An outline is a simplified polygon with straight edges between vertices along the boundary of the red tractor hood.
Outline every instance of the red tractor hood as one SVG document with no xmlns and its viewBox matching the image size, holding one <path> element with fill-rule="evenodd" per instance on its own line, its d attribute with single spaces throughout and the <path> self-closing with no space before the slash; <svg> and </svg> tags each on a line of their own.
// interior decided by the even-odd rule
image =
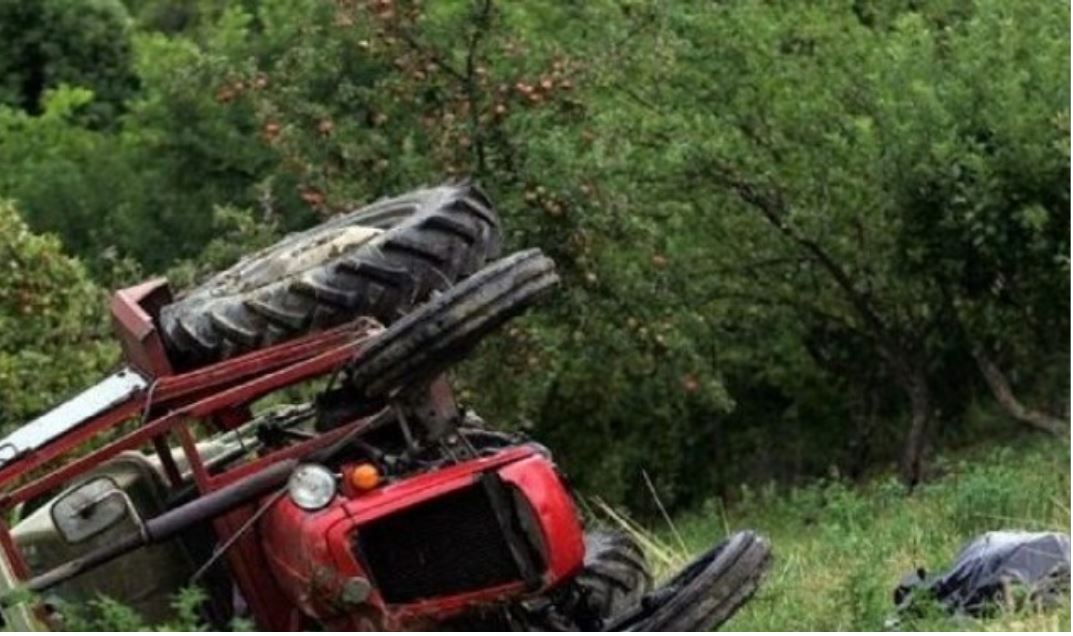
<svg viewBox="0 0 1073 636">
<path fill-rule="evenodd" d="M 302 510 L 285 497 L 272 506 L 259 525 L 264 553 L 282 590 L 301 612 L 336 630 L 420 629 L 472 608 L 546 591 L 580 571 L 584 554 L 582 527 L 573 500 L 551 461 L 536 446 L 520 445 L 489 456 L 395 481 L 350 498 L 340 493 L 328 507 L 312 512 Z"/>
</svg>

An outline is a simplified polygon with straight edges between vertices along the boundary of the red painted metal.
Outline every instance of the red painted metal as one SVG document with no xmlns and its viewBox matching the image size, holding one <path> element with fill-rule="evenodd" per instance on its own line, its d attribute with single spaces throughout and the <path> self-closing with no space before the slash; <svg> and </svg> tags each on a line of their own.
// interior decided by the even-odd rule
<svg viewBox="0 0 1073 636">
<path fill-rule="evenodd" d="M 484 457 L 400 480 L 353 496 L 340 496 L 326 509 L 311 513 L 295 507 L 287 497 L 275 502 L 253 530 L 237 538 L 226 556 L 229 570 L 261 630 L 292 630 L 303 626 L 303 613 L 338 629 L 419 629 L 474 605 L 532 592 L 521 581 L 475 592 L 389 607 L 373 588 L 366 603 L 345 602 L 347 579 L 364 575 L 358 558 L 351 552 L 351 535 L 365 523 L 471 484 L 481 474 L 493 470 L 531 504 L 547 557 L 541 590 L 549 589 L 577 573 L 583 558 L 582 530 L 574 502 L 551 463 L 536 447 L 518 446 Z M 369 421 L 362 419 L 312 438 L 231 466 L 212 475 L 199 454 L 192 426 L 199 422 L 230 427 L 248 418 L 250 403 L 277 390 L 336 372 L 340 367 L 361 354 L 365 342 L 380 331 L 378 323 L 363 320 L 198 369 L 177 374 L 167 357 L 155 323 L 159 308 L 171 298 L 165 281 L 155 280 L 117 293 L 112 302 L 113 319 L 128 361 L 153 381 L 149 388 L 50 443 L 0 467 L 0 510 L 57 489 L 121 452 L 153 444 L 158 453 L 171 454 L 165 439 L 173 433 L 177 436 L 200 494 L 212 492 L 284 459 L 303 457 L 332 444 Z M 245 525 L 259 505 L 252 504 L 212 522 L 221 545 Z M 59 465 L 58 460 L 139 416 L 148 420 L 86 454 Z M 21 580 L 30 574 L 5 525 L 0 522 L 0 545 Z M 431 406 L 449 415 L 454 406 L 447 384 L 433 385 Z M 173 483 L 179 477 L 173 463 L 164 462 Z"/>
<path fill-rule="evenodd" d="M 150 409 L 174 407 L 169 413 L 145 424 L 120 439 L 75 460 L 15 491 L 0 495 L 0 507 L 13 505 L 59 486 L 71 478 L 125 450 L 137 448 L 149 442 L 153 437 L 167 432 L 183 424 L 183 418 L 205 419 L 221 410 L 246 405 L 278 389 L 331 373 L 357 355 L 364 340 L 375 331 L 374 323 L 363 321 L 336 330 L 223 362 L 193 373 L 161 379 L 150 391 L 152 395 Z M 145 411 L 144 396 L 137 396 L 85 424 L 77 430 L 36 451 L 11 462 L 0 470 L 0 487 L 6 486 L 16 478 L 29 474 L 54 459 L 75 449 L 94 437 Z M 263 363 L 272 372 L 258 374 L 257 365 Z M 194 399 L 199 396 L 206 396 L 180 406 L 178 398 Z"/>
<path fill-rule="evenodd" d="M 574 575 L 580 569 L 583 557 L 582 529 L 576 508 L 552 463 L 533 446 L 518 446 L 481 458 L 405 479 L 350 498 L 339 496 L 326 510 L 305 512 L 285 498 L 274 505 L 261 523 L 264 548 L 271 570 L 290 601 L 333 629 L 413 630 L 428 626 L 429 620 L 442 620 L 477 604 L 487 604 L 529 592 L 522 581 L 471 592 L 395 606 L 387 604 L 373 587 L 368 599 L 358 607 L 340 603 L 346 581 L 352 577 L 369 578 L 351 547 L 353 535 L 367 523 L 473 484 L 476 478 L 487 471 L 496 471 L 505 481 L 517 487 L 533 506 L 549 560 L 543 578 L 541 593 Z"/>
<path fill-rule="evenodd" d="M 573 498 L 557 473 L 546 470 L 550 462 L 542 456 L 536 455 L 507 465 L 498 472 L 503 480 L 519 489 L 538 517 L 548 560 L 545 584 L 551 586 L 557 581 L 575 575 L 580 568 L 584 557 L 583 529 Z"/>
<path fill-rule="evenodd" d="M 0 470 L 0 487 L 4 487 L 17 479 L 25 477 L 40 469 L 52 460 L 81 446 L 103 431 L 108 430 L 138 414 L 141 406 L 131 400 L 120 405 L 85 424 L 80 428 L 58 439 L 52 443 L 34 452 L 29 453 L 3 466 Z M 25 499 L 15 498 L 11 493 L 0 494 L 0 509 L 5 509 Z M 57 486 L 63 480 L 59 480 L 51 486 Z"/>
<path fill-rule="evenodd" d="M 265 349 L 260 350 L 179 375 L 159 379 L 154 390 L 153 405 L 167 405 L 176 401 L 186 402 L 206 392 L 215 392 L 221 388 L 233 385 L 252 377 L 258 377 L 323 353 L 333 348 L 348 347 L 355 356 L 360 349 L 361 341 L 376 333 L 380 327 L 376 323 L 366 320 L 359 320 L 354 322 Z"/>
<path fill-rule="evenodd" d="M 24 580 L 30 577 L 30 571 L 21 553 L 16 547 L 11 535 L 9 526 L 4 520 L 0 519 L 0 546 L 8 557 L 8 561 L 11 565 L 14 575 L 20 579 Z"/>
<path fill-rule="evenodd" d="M 278 631 L 290 629 L 291 619 L 295 606 L 288 599 L 274 578 L 267 575 L 270 567 L 256 532 L 247 532 L 238 539 L 226 555 L 230 572 L 250 609 L 258 628 L 263 631 Z M 256 507 L 252 505 L 244 509 L 240 509 L 214 522 L 214 528 L 222 543 L 232 537 L 254 513 Z"/>
<path fill-rule="evenodd" d="M 135 367 L 151 376 L 161 377 L 173 374 L 174 370 L 168 357 L 162 340 L 156 327 L 154 318 L 162 307 L 172 301 L 172 296 L 166 279 L 157 278 L 117 292 L 112 296 L 111 309 L 114 329 L 119 340 L 126 359 Z"/>
</svg>

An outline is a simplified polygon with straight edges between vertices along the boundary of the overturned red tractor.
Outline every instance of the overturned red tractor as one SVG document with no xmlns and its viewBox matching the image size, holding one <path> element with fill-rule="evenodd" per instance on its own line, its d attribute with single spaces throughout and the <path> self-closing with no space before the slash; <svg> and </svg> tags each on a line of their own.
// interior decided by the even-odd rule
<svg viewBox="0 0 1073 636">
<path fill-rule="evenodd" d="M 498 258 L 500 222 L 489 200 L 472 185 L 451 185 L 419 191 L 348 213 L 251 256 L 174 302 L 162 279 L 116 292 L 111 308 L 127 364 L 112 376 L 8 435 L 0 444 L 0 504 L 13 525 L 0 525 L 3 614 L 9 627 L 62 626 L 67 606 L 103 594 L 130 605 L 150 620 L 167 619 L 172 594 L 194 584 L 208 592 L 203 614 L 214 626 L 247 617 L 260 629 L 410 630 L 465 629 L 628 631 L 703 630 L 722 624 L 752 595 L 770 558 L 767 542 L 747 531 L 730 537 L 654 589 L 641 549 L 626 533 L 584 527 L 572 494 L 545 448 L 516 434 L 495 429 L 456 404 L 444 372 L 496 328 L 550 292 L 558 282 L 553 263 L 536 249 Z"/>
</svg>

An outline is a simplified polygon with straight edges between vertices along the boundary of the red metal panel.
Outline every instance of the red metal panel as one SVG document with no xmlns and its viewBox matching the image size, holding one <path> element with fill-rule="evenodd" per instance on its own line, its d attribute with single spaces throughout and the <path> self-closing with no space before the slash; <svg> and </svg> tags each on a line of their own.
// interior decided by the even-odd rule
<svg viewBox="0 0 1073 636">
<path fill-rule="evenodd" d="M 291 600 L 311 615 L 321 618 L 333 629 L 421 629 L 431 617 L 440 620 L 476 604 L 492 603 L 526 591 L 524 582 L 515 582 L 491 588 L 397 606 L 388 606 L 374 587 L 365 605 L 350 608 L 350 614 L 340 615 L 338 588 L 350 577 L 368 577 L 351 548 L 352 535 L 361 525 L 472 484 L 479 474 L 496 470 L 505 481 L 517 487 L 534 508 L 550 558 L 543 582 L 547 589 L 579 570 L 583 556 L 582 528 L 570 496 L 550 461 L 530 446 L 517 446 L 491 456 L 410 477 L 349 499 L 340 496 L 331 506 L 316 512 L 302 511 L 287 498 L 276 503 L 261 523 L 264 550 L 274 577 Z"/>
<path fill-rule="evenodd" d="M 15 545 L 8 524 L 0 518 L 0 547 L 4 552 L 12 568 L 12 573 L 18 578 L 22 580 L 29 578 L 30 574 L 30 570 L 21 553 Z"/>
<path fill-rule="evenodd" d="M 174 372 L 155 324 L 159 309 L 171 301 L 171 293 L 166 279 L 158 278 L 118 291 L 112 296 L 111 307 L 114 328 L 123 350 L 124 356 L 130 364 L 154 377 L 161 377 L 170 375 Z"/>
<path fill-rule="evenodd" d="M 196 445 L 196 441 L 190 431 L 188 426 L 183 426 L 178 428 L 178 434 L 180 442 L 189 465 L 195 483 L 200 493 L 205 494 L 211 490 L 211 478 L 202 461 Z"/>
<path fill-rule="evenodd" d="M 237 540 L 227 553 L 229 570 L 249 606 L 258 628 L 263 631 L 277 631 L 289 629 L 294 606 L 283 593 L 274 579 L 266 575 L 270 570 L 258 538 L 256 529 L 248 531 Z M 220 542 L 225 542 L 236 533 L 255 511 L 256 506 L 252 504 L 246 508 L 237 510 L 215 521 L 214 526 Z"/>
<path fill-rule="evenodd" d="M 533 456 L 505 466 L 499 472 L 503 480 L 517 487 L 536 513 L 549 560 L 544 583 L 549 585 L 572 576 L 579 572 L 583 564 L 584 554 L 583 530 L 581 520 L 573 499 L 549 460 L 541 456 Z"/>
</svg>

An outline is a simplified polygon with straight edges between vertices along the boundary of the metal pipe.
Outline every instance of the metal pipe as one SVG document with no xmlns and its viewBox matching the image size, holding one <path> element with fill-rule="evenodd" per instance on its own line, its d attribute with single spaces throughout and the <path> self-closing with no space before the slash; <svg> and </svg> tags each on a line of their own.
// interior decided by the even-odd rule
<svg viewBox="0 0 1073 636">
<path fill-rule="evenodd" d="M 264 470 L 246 477 L 207 495 L 149 520 L 144 525 L 144 533 L 132 533 L 31 579 L 20 587 L 20 591 L 36 593 L 43 591 L 143 546 L 163 542 L 193 526 L 220 516 L 277 487 L 286 481 L 297 464 L 297 460 L 291 459 L 279 462 Z M 0 598 L 0 606 L 8 604 L 13 594 L 9 593 Z"/>
</svg>

